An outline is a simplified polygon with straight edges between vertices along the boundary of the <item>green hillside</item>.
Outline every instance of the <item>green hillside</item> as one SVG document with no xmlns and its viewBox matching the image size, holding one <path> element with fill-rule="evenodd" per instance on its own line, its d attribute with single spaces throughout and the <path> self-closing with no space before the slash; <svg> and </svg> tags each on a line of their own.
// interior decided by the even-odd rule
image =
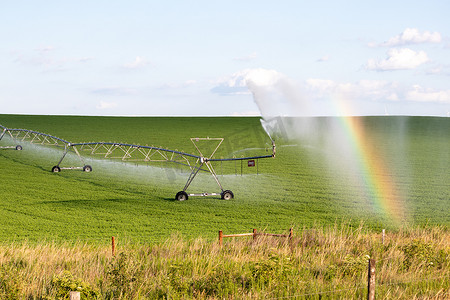
<svg viewBox="0 0 450 300">
<path fill-rule="evenodd" d="M 258 167 L 247 167 L 247 162 L 223 162 L 214 165 L 224 188 L 232 190 L 236 198 L 227 201 L 212 197 L 193 197 L 183 202 L 173 201 L 175 193 L 182 189 L 189 175 L 187 168 L 163 164 L 148 165 L 116 162 L 88 157 L 94 172 L 87 173 L 76 170 L 65 170 L 60 173 L 51 173 L 50 168 L 58 162 L 62 154 L 61 149 L 32 145 L 24 142 L 22 151 L 0 149 L 0 215 L 0 241 L 25 240 L 61 240 L 102 241 L 113 235 L 139 241 L 160 241 L 177 231 L 187 237 L 215 238 L 219 229 L 225 232 L 247 232 L 252 228 L 265 228 L 271 231 L 286 231 L 289 227 L 299 228 L 338 223 L 344 220 L 356 225 L 363 221 L 373 229 L 429 224 L 450 225 L 450 150 L 450 118 L 408 117 L 363 117 L 361 121 L 378 153 L 382 154 L 388 168 L 385 179 L 394 181 L 405 207 L 406 214 L 401 224 L 392 223 L 392 212 L 377 208 L 369 191 L 359 182 L 360 170 L 348 167 L 351 158 L 342 156 L 334 147 L 336 136 L 331 136 L 332 129 L 340 122 L 335 118 L 315 118 L 314 128 L 305 135 L 290 135 L 289 120 L 285 125 L 286 135 L 277 135 L 277 157 L 259 160 Z M 202 118 L 148 117 L 101 117 L 0 115 L 0 124 L 10 128 L 26 128 L 53 135 L 72 142 L 106 141 L 158 146 L 190 153 L 195 153 L 190 137 L 224 137 L 225 141 L 216 157 L 240 156 L 243 150 L 270 155 L 270 141 L 261 126 L 259 118 L 245 117 Z M 194 192 L 217 192 L 218 188 L 210 175 L 203 172 L 188 190 Z M 11 140 L 4 138 L 0 146 L 13 144 Z M 345 150 L 345 140 L 336 139 L 336 143 L 342 143 Z"/>
</svg>

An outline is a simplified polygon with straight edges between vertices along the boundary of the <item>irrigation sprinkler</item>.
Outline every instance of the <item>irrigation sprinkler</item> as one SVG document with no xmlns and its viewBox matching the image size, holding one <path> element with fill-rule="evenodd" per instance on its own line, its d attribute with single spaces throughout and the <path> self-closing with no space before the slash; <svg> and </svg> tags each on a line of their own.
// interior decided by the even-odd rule
<svg viewBox="0 0 450 300">
<path fill-rule="evenodd" d="M 182 201 L 187 200 L 192 196 L 219 196 L 223 199 L 228 200 L 234 198 L 233 191 L 224 189 L 212 164 L 214 162 L 253 160 L 272 157 L 275 157 L 275 143 L 272 139 L 272 153 L 269 155 L 265 155 L 234 158 L 214 158 L 214 155 L 223 143 L 224 138 L 192 138 L 190 139 L 198 153 L 198 155 L 186 153 L 181 151 L 168 149 L 160 147 L 121 143 L 101 142 L 73 143 L 51 135 L 25 129 L 9 129 L 2 126 L 3 132 L 0 138 L 7 132 L 15 141 L 28 142 L 33 144 L 63 148 L 63 152 L 61 157 L 56 165 L 52 167 L 51 171 L 57 173 L 63 170 L 82 170 L 89 173 L 93 170 L 92 166 L 86 164 L 84 158 L 80 153 L 82 151 L 87 152 L 90 156 L 98 155 L 108 159 L 118 159 L 125 162 L 167 162 L 189 167 L 190 172 L 184 188 L 175 195 L 175 200 Z M 187 193 L 187 190 L 200 171 L 209 172 L 221 191 L 217 192 Z M 74 153 L 81 162 L 81 166 L 62 167 L 62 163 L 68 153 Z M 205 155 L 199 146 L 199 141 L 213 143 L 214 147 L 210 154 Z"/>
<path fill-rule="evenodd" d="M 118 159 L 122 161 L 135 162 L 168 162 L 186 166 L 190 169 L 190 173 L 183 189 L 175 194 L 175 200 L 182 201 L 187 200 L 192 196 L 219 196 L 223 199 L 228 200 L 234 198 L 233 191 L 224 189 L 211 162 L 216 162 L 240 160 L 248 160 L 275 157 L 275 144 L 272 140 L 272 154 L 268 155 L 234 158 L 226 158 L 218 159 L 212 158 L 223 143 L 224 138 L 191 138 L 191 141 L 194 145 L 199 155 L 196 155 L 160 147 L 106 142 L 74 143 L 70 145 L 79 156 L 78 148 L 82 151 L 88 151 L 90 155 L 100 155 L 107 159 Z M 187 193 L 187 190 L 200 171 L 205 171 L 210 173 L 219 187 L 220 192 Z M 216 142 L 217 144 L 212 152 L 205 156 L 198 144 L 199 141 Z M 58 165 L 62 162 L 67 151 L 66 149 Z"/>
<path fill-rule="evenodd" d="M 0 126 L 0 130 L 1 128 L 2 132 L 0 136 L 0 141 L 2 140 L 6 133 L 12 138 L 16 145 L 14 146 L 0 146 L 0 149 L 10 149 L 19 150 L 19 151 L 23 149 L 23 147 L 17 143 L 12 134 L 11 135 L 11 131 L 7 128 L 1 125 Z"/>
</svg>

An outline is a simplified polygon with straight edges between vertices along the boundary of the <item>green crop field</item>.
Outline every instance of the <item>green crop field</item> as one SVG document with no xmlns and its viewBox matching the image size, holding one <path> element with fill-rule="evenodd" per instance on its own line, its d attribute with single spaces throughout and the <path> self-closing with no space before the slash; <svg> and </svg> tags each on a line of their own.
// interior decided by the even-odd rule
<svg viewBox="0 0 450 300">
<path fill-rule="evenodd" d="M 23 151 L 0 149 L 0 241 L 105 241 L 112 235 L 140 242 L 160 242 L 176 232 L 188 237 L 216 238 L 218 229 L 231 233 L 249 232 L 253 227 L 273 232 L 286 232 L 291 226 L 295 229 L 345 222 L 358 226 L 362 222 L 374 230 L 429 224 L 450 226 L 450 118 L 414 117 L 361 117 L 360 120 L 372 148 L 385 165 L 384 180 L 392 184 L 401 199 L 402 217 L 399 224 L 391 220 L 398 213 L 388 202 L 383 207 L 375 203 L 373 192 L 364 186 L 364 175 L 345 150 L 351 141 L 337 135 L 332 129 L 340 124 L 337 118 L 315 118 L 308 126 L 313 128 L 296 136 L 289 133 L 292 119 L 285 124 L 286 135 L 277 135 L 277 157 L 258 160 L 258 167 L 247 167 L 247 162 L 226 162 L 213 164 L 224 187 L 232 190 L 236 198 L 222 201 L 219 197 L 192 197 L 182 202 L 174 201 L 175 194 L 182 189 L 189 175 L 187 168 L 166 164 L 138 164 L 87 157 L 94 172 L 87 173 L 76 170 L 64 170 L 60 173 L 50 173 L 51 167 L 57 164 L 62 154 L 61 149 L 23 143 Z M 190 137 L 224 137 L 225 141 L 216 157 L 240 156 L 249 153 L 271 154 L 271 143 L 260 124 L 259 118 L 247 117 L 184 117 L 100 117 L 0 115 L 0 124 L 10 128 L 24 128 L 50 134 L 72 142 L 116 142 L 160 146 L 169 149 L 195 153 Z M 217 192 L 218 188 L 210 174 L 202 173 L 187 191 L 194 192 Z M 13 144 L 7 137 L 0 141 L 0 146 Z M 77 161 L 73 155 L 67 161 Z"/>
</svg>

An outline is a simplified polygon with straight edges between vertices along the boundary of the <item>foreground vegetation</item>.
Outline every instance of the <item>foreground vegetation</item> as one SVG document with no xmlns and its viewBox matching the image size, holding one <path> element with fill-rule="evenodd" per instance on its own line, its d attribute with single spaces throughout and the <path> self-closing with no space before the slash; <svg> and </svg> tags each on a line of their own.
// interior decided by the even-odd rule
<svg viewBox="0 0 450 300">
<path fill-rule="evenodd" d="M 259 160 L 257 169 L 234 163 L 214 166 L 224 187 L 233 190 L 236 199 L 226 201 L 219 198 L 191 198 L 184 202 L 173 201 L 175 194 L 184 186 L 190 172 L 177 166 L 163 165 L 146 166 L 88 158 L 94 172 L 66 171 L 56 174 L 49 172 L 61 157 L 61 149 L 25 144 L 22 151 L 0 150 L 0 299 L 50 299 L 67 297 L 69 290 L 81 290 L 84 299 L 193 298 L 203 299 L 242 298 L 268 299 L 284 298 L 365 298 L 368 256 L 377 260 L 377 299 L 449 298 L 450 285 L 450 218 L 448 202 L 450 198 L 450 118 L 392 117 L 367 117 L 358 119 L 375 159 L 384 163 L 387 170 L 376 178 L 394 185 L 405 213 L 395 222 L 394 218 L 401 215 L 396 206 L 381 206 L 374 201 L 376 190 L 369 189 L 364 179 L 366 175 L 355 163 L 350 140 L 336 134 L 340 120 L 333 118 L 301 120 L 301 129 L 308 126 L 314 129 L 306 134 L 277 137 L 277 155 L 275 159 Z M 225 137 L 226 142 L 218 156 L 241 155 L 243 148 L 265 153 L 271 145 L 257 118 L 133 118 L 0 115 L 0 124 L 10 127 L 31 129 L 57 136 L 73 142 L 108 141 L 155 145 L 190 153 L 194 151 L 189 137 Z M 225 234 L 248 232 L 255 227 L 279 234 L 294 226 L 294 237 L 291 241 L 269 238 L 225 240 L 222 248 L 217 244 L 217 231 L 222 229 Z M 217 186 L 208 174 L 201 174 L 190 187 L 191 192 L 217 191 Z M 118 239 L 116 256 L 111 256 L 111 235 Z M 388 234 L 383 245 L 380 233 L 385 227 Z M 76 163 L 76 157 L 69 155 L 64 162 Z M 386 203 L 396 199 L 387 194 Z"/>
<path fill-rule="evenodd" d="M 441 227 L 415 228 L 387 234 L 383 244 L 381 234 L 370 231 L 363 225 L 356 228 L 346 225 L 330 227 L 316 227 L 305 230 L 294 229 L 294 236 L 291 241 L 287 239 L 261 236 L 254 240 L 247 238 L 225 240 L 221 248 L 217 241 L 211 242 L 200 238 L 186 239 L 179 235 L 175 235 L 163 242 L 151 245 L 119 240 L 116 247 L 116 255 L 112 257 L 110 245 L 94 245 L 82 242 L 56 244 L 51 242 L 35 244 L 23 242 L 0 246 L 0 299 L 68 299 L 69 290 L 80 290 L 83 299 L 180 299 L 275 299 L 306 298 L 310 299 L 333 298 L 337 299 L 364 298 L 367 292 L 367 262 L 369 257 L 376 260 L 376 299 L 448 299 L 450 295 L 450 241 L 448 229 Z"/>
</svg>

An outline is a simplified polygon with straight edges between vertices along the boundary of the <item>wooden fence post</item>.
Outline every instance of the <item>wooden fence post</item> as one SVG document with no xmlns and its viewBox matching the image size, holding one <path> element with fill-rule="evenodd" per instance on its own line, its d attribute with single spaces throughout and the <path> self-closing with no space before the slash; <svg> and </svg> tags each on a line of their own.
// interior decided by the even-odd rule
<svg viewBox="0 0 450 300">
<path fill-rule="evenodd" d="M 223 242 L 223 233 L 221 229 L 219 232 L 219 245 L 222 246 Z"/>
<path fill-rule="evenodd" d="M 367 299 L 370 300 L 375 300 L 375 260 L 373 259 L 369 259 L 368 270 L 368 288 Z"/>
<path fill-rule="evenodd" d="M 384 246 L 385 238 L 385 229 L 382 229 L 382 243 Z"/>
<path fill-rule="evenodd" d="M 253 241 L 255 241 L 257 236 L 257 229 L 254 228 L 253 231 Z"/>
<path fill-rule="evenodd" d="M 116 237 L 112 236 L 111 244 L 112 248 L 112 256 L 115 256 L 115 238 Z"/>
<path fill-rule="evenodd" d="M 69 299 L 72 300 L 80 300 L 80 292 L 78 291 L 70 291 Z"/>
</svg>

